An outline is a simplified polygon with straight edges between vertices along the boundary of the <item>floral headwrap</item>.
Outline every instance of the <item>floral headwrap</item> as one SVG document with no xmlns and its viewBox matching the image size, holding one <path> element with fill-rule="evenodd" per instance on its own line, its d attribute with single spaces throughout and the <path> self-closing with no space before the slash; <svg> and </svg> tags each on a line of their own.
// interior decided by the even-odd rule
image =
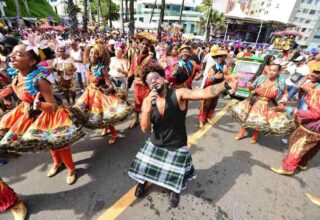
<svg viewBox="0 0 320 220">
<path fill-rule="evenodd" d="M 42 50 L 49 47 L 47 46 L 48 42 L 47 40 L 43 40 L 41 36 L 38 36 L 33 34 L 29 34 L 26 40 L 23 40 L 20 42 L 26 46 L 26 51 L 32 51 L 38 56 L 39 56 L 41 60 L 43 60 L 45 59 L 45 55 Z"/>
</svg>

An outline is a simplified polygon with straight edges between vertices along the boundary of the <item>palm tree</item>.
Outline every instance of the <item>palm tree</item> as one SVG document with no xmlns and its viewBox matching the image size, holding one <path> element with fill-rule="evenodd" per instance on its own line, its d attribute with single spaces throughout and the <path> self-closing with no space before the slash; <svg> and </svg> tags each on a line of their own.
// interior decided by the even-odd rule
<svg viewBox="0 0 320 220">
<path fill-rule="evenodd" d="M 160 42 L 161 40 L 161 25 L 163 22 L 164 18 L 165 6 L 166 8 L 165 4 L 165 0 L 162 0 L 162 3 L 160 13 L 158 27 L 157 34 L 158 32 L 158 38 Z"/>
<path fill-rule="evenodd" d="M 17 0 L 15 0 L 16 11 L 17 15 L 17 21 L 18 27 L 20 30 L 21 27 L 20 22 L 19 18 L 20 19 L 21 14 L 20 10 L 19 1 Z"/>
<path fill-rule="evenodd" d="M 185 0 L 182 0 L 182 5 L 181 6 L 179 20 L 179 24 L 181 24 L 182 14 L 183 14 L 184 4 Z"/>
<path fill-rule="evenodd" d="M 225 28 L 225 18 L 224 14 L 217 11 L 213 9 L 209 10 L 208 8 L 208 11 L 204 14 L 205 15 L 200 17 L 200 21 L 198 23 L 200 31 L 201 30 L 205 30 L 205 40 L 208 41 L 212 27 L 214 31 L 219 30 L 223 28 Z M 209 19 L 208 17 L 210 11 L 211 12 L 210 15 Z"/>
<path fill-rule="evenodd" d="M 182 2 L 180 10 L 179 23 L 180 25 L 181 23 L 182 16 L 184 5 L 184 0 L 182 0 Z"/>
<path fill-rule="evenodd" d="M 109 21 L 109 25 L 111 29 L 112 26 L 111 11 L 112 0 L 108 0 L 108 9 Z"/>
<path fill-rule="evenodd" d="M 87 33 L 88 19 L 88 2 L 87 0 L 83 0 L 84 7 L 83 22 L 83 29 L 84 33 Z"/>
<path fill-rule="evenodd" d="M 134 0 L 130 0 L 129 8 L 130 12 L 130 16 L 129 29 L 129 35 L 132 36 L 134 35 L 135 27 L 134 12 Z"/>
<path fill-rule="evenodd" d="M 152 21 L 153 16 L 155 8 L 157 8 L 157 0 L 155 0 L 152 10 L 149 23 L 153 22 Z"/>
<path fill-rule="evenodd" d="M 68 0 L 68 9 L 70 21 L 70 27 L 71 25 L 70 32 L 71 36 L 75 36 L 75 35 L 77 31 L 77 20 L 76 16 L 77 14 L 77 10 L 73 2 L 73 0 Z"/>
<path fill-rule="evenodd" d="M 121 29 L 120 27 L 121 33 L 122 35 L 124 32 L 124 26 L 123 11 L 124 11 L 123 8 L 124 4 L 123 6 L 123 0 L 121 0 L 120 5 L 120 23 Z"/>
<path fill-rule="evenodd" d="M 125 20 L 127 23 L 128 19 L 128 0 L 125 0 Z"/>
</svg>

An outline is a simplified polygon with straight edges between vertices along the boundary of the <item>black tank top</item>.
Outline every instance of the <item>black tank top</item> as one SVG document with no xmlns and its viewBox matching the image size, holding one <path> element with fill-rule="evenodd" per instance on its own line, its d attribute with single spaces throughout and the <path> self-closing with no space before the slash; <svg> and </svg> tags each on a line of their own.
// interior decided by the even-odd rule
<svg viewBox="0 0 320 220">
<path fill-rule="evenodd" d="M 162 117 L 160 114 L 157 107 L 153 107 L 153 110 L 151 116 L 151 122 L 153 125 L 153 131 L 151 137 L 151 141 L 155 146 L 167 148 L 170 150 L 175 150 L 179 148 L 187 145 L 187 136 L 185 124 L 186 114 L 186 110 L 182 111 L 179 106 L 175 90 L 167 88 L 167 92 L 164 115 Z"/>
</svg>

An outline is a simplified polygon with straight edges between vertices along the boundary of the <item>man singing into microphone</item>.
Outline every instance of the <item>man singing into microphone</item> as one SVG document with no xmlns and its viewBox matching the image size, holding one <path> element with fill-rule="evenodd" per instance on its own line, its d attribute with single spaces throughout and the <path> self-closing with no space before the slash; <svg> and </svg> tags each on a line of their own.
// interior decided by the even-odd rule
<svg viewBox="0 0 320 220">
<path fill-rule="evenodd" d="M 143 132 L 150 132 L 153 126 L 151 137 L 139 151 L 134 160 L 128 173 L 131 178 L 139 182 L 135 192 L 135 197 L 142 197 L 146 189 L 146 183 L 149 182 L 161 186 L 170 190 L 169 203 L 171 207 L 177 207 L 179 203 L 181 190 L 185 188 L 188 180 L 195 178 L 195 174 L 191 156 L 187 148 L 187 136 L 185 124 L 187 101 L 215 98 L 226 89 L 225 82 L 220 83 L 202 90 L 191 90 L 186 88 L 174 89 L 166 87 L 164 75 L 164 71 L 161 66 L 154 64 L 146 68 L 142 74 L 142 81 L 152 90 L 144 100 L 142 105 L 141 128 Z"/>
</svg>

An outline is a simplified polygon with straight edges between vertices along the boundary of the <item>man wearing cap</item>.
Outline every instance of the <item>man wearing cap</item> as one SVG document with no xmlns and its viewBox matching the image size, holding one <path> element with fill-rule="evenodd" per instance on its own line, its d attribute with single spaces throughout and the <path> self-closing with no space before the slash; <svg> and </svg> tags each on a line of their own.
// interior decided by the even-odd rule
<svg viewBox="0 0 320 220">
<path fill-rule="evenodd" d="M 192 89 L 192 84 L 193 80 L 198 72 L 201 70 L 201 67 L 195 63 L 196 62 L 190 60 L 191 48 L 191 47 L 185 44 L 184 44 L 179 48 L 180 58 L 174 69 L 172 73 L 171 80 L 173 87 L 178 88 L 185 88 Z"/>
<path fill-rule="evenodd" d="M 219 50 L 214 54 L 213 58 L 216 59 L 216 63 L 209 69 L 209 72 L 207 78 L 206 77 L 204 88 L 213 85 L 220 83 L 224 81 L 224 77 L 227 73 L 228 71 L 227 64 L 225 60 L 227 56 L 227 52 L 223 50 Z M 199 128 L 203 128 L 205 122 L 211 119 L 212 115 L 213 115 L 218 102 L 219 96 L 218 96 L 211 99 L 201 101 L 199 116 Z"/>
<path fill-rule="evenodd" d="M 152 43 L 157 43 L 156 37 L 148 32 L 141 32 L 136 35 L 136 39 L 141 39 L 140 50 L 140 55 L 133 55 L 130 67 L 129 74 L 129 78 L 134 76 L 134 91 L 135 113 L 135 118 L 134 122 L 130 125 L 130 129 L 134 127 L 139 123 L 139 113 L 140 115 L 143 100 L 149 93 L 150 91 L 148 86 L 144 84 L 141 78 L 143 70 L 147 67 L 153 63 L 158 63 L 153 57 L 153 55 L 149 53 L 149 49 Z"/>
<path fill-rule="evenodd" d="M 202 82 L 200 87 L 201 89 L 204 88 L 205 83 L 208 73 L 212 66 L 216 63 L 216 59 L 214 57 L 219 49 L 219 46 L 217 45 L 213 45 L 210 49 L 210 53 L 209 53 L 205 56 L 203 60 L 202 69 L 204 69 L 203 73 L 203 77 Z"/>
<path fill-rule="evenodd" d="M 306 78 L 310 71 L 308 66 L 305 63 L 305 59 L 302 55 L 294 59 L 294 63 L 292 66 L 288 67 L 287 71 L 288 71 L 290 75 L 286 80 L 285 82 L 288 90 L 288 100 L 290 100 L 294 98 L 297 93 L 300 86 L 305 82 Z"/>
</svg>

